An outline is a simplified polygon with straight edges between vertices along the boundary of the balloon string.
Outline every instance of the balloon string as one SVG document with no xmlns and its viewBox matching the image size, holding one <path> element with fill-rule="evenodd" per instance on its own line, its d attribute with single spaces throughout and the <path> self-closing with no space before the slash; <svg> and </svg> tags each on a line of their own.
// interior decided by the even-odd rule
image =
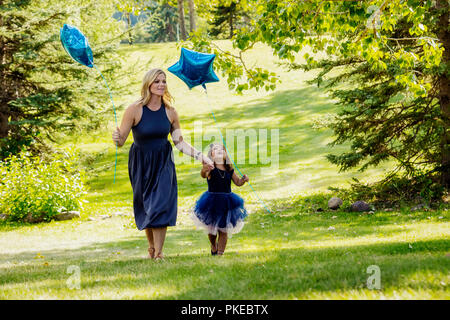
<svg viewBox="0 0 450 320">
<path fill-rule="evenodd" d="M 117 128 L 117 117 L 114 103 L 110 88 L 109 87 L 105 78 L 101 72 L 97 67 L 96 65 L 91 62 L 100 74 L 104 81 L 108 90 L 108 91 L 113 107 L 114 114 L 115 118 L 115 122 Z M 118 144 L 116 141 L 116 151 L 115 158 L 114 177 L 114 182 L 112 183 L 115 183 L 116 177 L 117 159 L 118 145 Z"/>
<path fill-rule="evenodd" d="M 210 102 L 209 99 L 207 91 L 206 86 L 202 86 L 204 89 L 208 103 L 209 106 L 214 120 L 219 130 L 225 148 L 228 154 L 230 154 L 227 147 L 225 140 L 220 129 L 220 127 L 217 121 Z M 266 210 L 270 213 L 272 212 L 267 208 L 267 207 L 263 200 L 259 197 L 257 193 L 249 182 L 247 182 L 257 197 L 264 206 Z M 243 175 L 236 164 L 233 160 L 233 157 L 229 157 L 233 164 L 240 174 L 242 177 Z"/>
</svg>

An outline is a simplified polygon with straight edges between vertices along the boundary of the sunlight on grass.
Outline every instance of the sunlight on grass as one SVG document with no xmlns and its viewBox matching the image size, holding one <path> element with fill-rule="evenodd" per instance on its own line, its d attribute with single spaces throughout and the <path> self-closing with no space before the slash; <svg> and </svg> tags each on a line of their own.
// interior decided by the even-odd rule
<svg viewBox="0 0 450 320">
<path fill-rule="evenodd" d="M 58 146 L 76 146 L 81 152 L 89 189 L 79 220 L 28 225 L 0 224 L 0 299 L 450 299 L 448 287 L 450 279 L 450 219 L 448 207 L 431 212 L 396 210 L 389 212 L 377 211 L 371 215 L 328 210 L 322 203 L 323 213 L 305 209 L 301 198 L 327 191 L 328 187 L 346 187 L 353 177 L 368 182 L 380 179 L 393 164 L 389 162 L 363 172 L 340 172 L 324 158 L 327 153 L 339 153 L 349 149 L 349 144 L 330 148 L 327 144 L 333 140 L 332 131 L 324 129 L 316 130 L 311 127 L 314 119 L 336 112 L 338 108 L 322 89 L 306 85 L 305 80 L 313 78 L 314 72 L 287 71 L 276 65 L 277 60 L 266 46 L 259 45 L 244 54 L 249 64 L 271 69 L 281 76 L 282 83 L 275 92 L 250 91 L 241 96 L 229 91 L 225 81 L 208 85 L 208 97 L 222 131 L 241 129 L 268 130 L 267 142 L 258 140 L 250 146 L 247 141 L 244 156 L 245 163 L 238 163 L 239 169 L 250 177 L 250 183 L 271 211 L 270 215 L 248 185 L 241 187 L 232 186 L 233 191 L 245 199 L 249 216 L 242 232 L 230 238 L 224 257 L 211 257 L 208 238 L 203 231 L 196 229 L 187 214 L 200 194 L 208 189 L 205 180 L 200 177 L 201 165 L 174 149 L 179 196 L 178 225 L 168 229 L 164 250 L 166 260 L 159 263 L 146 259 L 148 245 L 143 232 L 136 230 L 132 210 L 132 191 L 128 176 L 128 152 L 132 142 L 132 135 L 118 152 L 117 175 L 113 184 L 115 147 L 111 140 L 111 133 L 115 126 L 112 114 L 108 125 L 96 132 L 85 132 L 63 140 Z M 220 137 L 204 93 L 199 87 L 191 90 L 171 73 L 167 73 L 169 88 L 174 97 L 185 140 L 193 142 L 196 125 L 201 122 L 203 135 Z M 135 94 L 115 97 L 120 120 L 125 107 L 137 99 L 146 64 L 165 69 L 178 60 L 179 54 L 174 43 L 121 46 L 120 52 L 124 60 L 141 66 L 142 72 L 127 80 Z M 250 164 L 249 149 L 267 145 L 270 159 L 271 129 L 279 129 L 278 163 Z M 381 290 L 367 289 L 367 268 L 377 264 L 381 270 Z M 66 270 L 70 265 L 80 267 L 81 289 L 69 289 L 66 282 L 70 275 Z M 216 42 L 221 47 L 231 50 L 231 43 L 225 40 Z M 314 199 L 319 202 L 333 195 L 329 192 Z M 210 141 L 205 138 L 200 147 L 205 150 Z"/>
</svg>

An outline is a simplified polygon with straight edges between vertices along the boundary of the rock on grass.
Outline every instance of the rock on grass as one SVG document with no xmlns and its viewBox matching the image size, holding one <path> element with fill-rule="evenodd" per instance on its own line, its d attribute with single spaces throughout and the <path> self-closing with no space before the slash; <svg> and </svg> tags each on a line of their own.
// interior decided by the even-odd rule
<svg viewBox="0 0 450 320">
<path fill-rule="evenodd" d="M 371 209 L 369 205 L 366 202 L 362 201 L 357 201 L 351 205 L 351 211 L 355 212 L 359 212 L 370 211 Z"/>
</svg>

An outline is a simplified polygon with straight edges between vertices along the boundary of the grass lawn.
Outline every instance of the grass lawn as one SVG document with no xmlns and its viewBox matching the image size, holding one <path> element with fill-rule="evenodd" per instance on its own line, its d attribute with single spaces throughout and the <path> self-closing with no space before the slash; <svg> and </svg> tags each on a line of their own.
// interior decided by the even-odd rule
<svg viewBox="0 0 450 320">
<path fill-rule="evenodd" d="M 188 216 L 188 209 L 207 186 L 199 174 L 201 166 L 182 155 L 174 148 L 179 192 L 178 226 L 169 228 L 164 249 L 166 261 L 156 262 L 145 259 L 147 247 L 144 233 L 136 229 L 132 214 L 132 197 L 127 168 L 128 151 L 132 141 L 131 136 L 123 148 L 119 149 L 116 184 L 113 179 L 115 149 L 110 137 L 114 127 L 113 114 L 108 126 L 97 132 L 89 132 L 60 141 L 59 146 L 76 146 L 84 153 L 83 163 L 88 170 L 88 193 L 81 219 L 75 221 L 53 222 L 35 225 L 0 224 L 0 299 L 369 299 L 449 299 L 450 227 L 448 205 L 432 211 L 411 211 L 406 208 L 396 208 L 388 212 L 378 210 L 372 215 L 345 212 L 345 210 L 316 212 L 313 205 L 324 207 L 332 193 L 324 194 L 329 186 L 347 186 L 352 176 L 366 182 L 378 179 L 393 163 L 363 172 L 338 173 L 338 168 L 326 161 L 325 154 L 346 151 L 346 145 L 331 149 L 326 144 L 332 140 L 332 131 L 312 129 L 313 120 L 337 111 L 337 107 L 320 88 L 308 86 L 303 82 L 315 73 L 287 72 L 276 65 L 276 60 L 265 46 L 260 46 L 245 54 L 251 65 L 255 63 L 262 67 L 275 69 L 283 81 L 275 92 L 250 92 L 242 96 L 228 92 L 225 81 L 208 86 L 209 99 L 222 129 L 268 130 L 268 146 L 271 142 L 270 129 L 279 129 L 278 150 L 271 150 L 279 159 L 268 165 L 250 164 L 248 152 L 244 154 L 245 162 L 238 167 L 250 177 L 250 182 L 273 213 L 268 214 L 249 186 L 231 188 L 245 199 L 250 214 L 244 230 L 230 238 L 224 257 L 210 257 L 207 235 L 194 227 Z M 201 125 L 203 135 L 218 135 L 204 94 L 198 89 L 190 90 L 177 78 L 168 72 L 168 83 L 180 116 L 184 138 L 194 144 L 194 129 Z M 179 58 L 174 43 L 126 46 L 120 49 L 125 60 L 146 65 L 151 56 L 151 66 L 161 66 L 166 69 Z M 141 79 L 146 70 L 143 66 L 142 72 L 128 82 L 136 91 L 136 96 L 115 97 L 116 104 L 122 107 L 117 114 L 120 120 L 125 106 L 136 100 Z M 381 289 L 367 288 L 368 266 L 379 266 Z M 67 282 L 74 277 L 72 266 L 80 272 L 80 288 L 70 289 Z M 203 138 L 200 148 L 207 146 L 211 141 Z M 222 47 L 230 47 L 229 41 L 218 41 Z M 246 148 L 262 146 L 259 140 Z M 105 104 L 108 98 L 105 90 Z"/>
</svg>

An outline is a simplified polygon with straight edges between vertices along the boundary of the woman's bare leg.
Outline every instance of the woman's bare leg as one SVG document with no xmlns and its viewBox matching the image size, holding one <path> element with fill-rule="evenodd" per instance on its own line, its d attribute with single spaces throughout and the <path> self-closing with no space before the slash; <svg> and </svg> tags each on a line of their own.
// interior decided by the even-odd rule
<svg viewBox="0 0 450 320">
<path fill-rule="evenodd" d="M 217 254 L 219 255 L 223 255 L 224 252 L 226 247 L 227 241 L 227 234 L 226 232 L 218 231 L 219 236 L 218 241 L 218 249 Z"/>
<path fill-rule="evenodd" d="M 217 237 L 217 233 L 216 235 L 210 234 L 208 234 L 208 237 L 211 244 L 211 251 L 214 253 L 218 252 L 217 251 L 217 245 L 216 241 Z"/>
<path fill-rule="evenodd" d="M 164 228 L 152 228 L 153 233 L 153 237 L 155 248 L 155 258 L 162 258 L 162 251 L 166 235 L 167 227 L 162 227 Z"/>
<path fill-rule="evenodd" d="M 153 237 L 153 233 L 151 228 L 146 228 L 145 231 L 149 245 L 149 246 L 148 250 L 150 258 L 152 258 L 153 260 L 155 253 L 155 249 Z"/>
</svg>

